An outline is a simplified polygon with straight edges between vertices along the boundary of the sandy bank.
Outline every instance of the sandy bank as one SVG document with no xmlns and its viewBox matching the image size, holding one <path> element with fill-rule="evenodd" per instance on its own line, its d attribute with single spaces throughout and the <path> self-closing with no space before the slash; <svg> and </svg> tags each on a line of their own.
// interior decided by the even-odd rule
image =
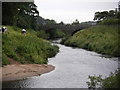
<svg viewBox="0 0 120 90">
<path fill-rule="evenodd" d="M 2 68 L 2 71 L 0 70 L 0 73 L 2 72 L 2 81 L 10 81 L 23 79 L 29 77 L 43 74 L 51 71 L 54 70 L 55 67 L 51 65 L 43 64 L 13 64 L 11 65 L 7 65 L 3 67 L 1 67 L 0 68 L 1 69 Z M 1 76 L 0 78 L 1 80 Z"/>
</svg>

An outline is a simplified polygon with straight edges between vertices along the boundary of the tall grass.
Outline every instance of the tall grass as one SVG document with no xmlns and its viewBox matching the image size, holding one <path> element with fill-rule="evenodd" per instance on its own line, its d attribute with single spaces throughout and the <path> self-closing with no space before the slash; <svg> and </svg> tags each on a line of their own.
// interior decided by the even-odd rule
<svg viewBox="0 0 120 90">
<path fill-rule="evenodd" d="M 118 40 L 118 39 L 120 32 L 118 29 L 118 26 L 116 25 L 112 26 L 106 25 L 100 25 L 92 27 L 91 27 L 87 29 L 82 30 L 76 33 L 71 37 L 64 42 L 65 45 L 76 47 L 83 48 L 89 50 L 95 51 L 99 53 L 106 54 L 114 56 L 120 56 L 119 50 L 120 44 Z"/>
<path fill-rule="evenodd" d="M 21 29 L 16 27 L 7 26 L 8 30 L 7 32 L 2 35 L 2 42 L 3 48 L 2 46 L 3 59 L 2 57 L 3 61 L 3 65 L 5 64 L 9 64 L 9 63 L 8 59 L 11 58 L 21 63 L 30 63 L 43 64 L 47 63 L 47 58 L 55 56 L 56 54 L 59 50 L 57 46 L 53 46 L 47 41 L 37 37 L 36 34 L 36 32 L 32 30 L 27 30 L 27 32 L 26 36 L 22 34 L 21 33 Z"/>
</svg>

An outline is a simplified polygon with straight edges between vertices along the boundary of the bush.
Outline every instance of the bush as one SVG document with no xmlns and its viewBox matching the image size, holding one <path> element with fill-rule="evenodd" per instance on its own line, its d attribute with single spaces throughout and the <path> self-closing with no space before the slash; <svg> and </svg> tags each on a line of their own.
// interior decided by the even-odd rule
<svg viewBox="0 0 120 90">
<path fill-rule="evenodd" d="M 55 45 L 53 46 L 55 47 L 51 47 L 47 48 L 47 56 L 50 57 L 54 57 L 55 56 L 58 51 L 59 53 L 59 47 Z"/>
<path fill-rule="evenodd" d="M 102 88 L 120 88 L 119 84 L 120 86 L 120 70 L 118 70 L 114 73 L 111 73 L 110 76 L 104 79 L 103 79 L 101 75 L 97 76 L 93 75 L 95 76 L 90 76 L 87 78 L 91 80 L 87 82 L 86 82 L 88 86 L 89 89 Z"/>
</svg>

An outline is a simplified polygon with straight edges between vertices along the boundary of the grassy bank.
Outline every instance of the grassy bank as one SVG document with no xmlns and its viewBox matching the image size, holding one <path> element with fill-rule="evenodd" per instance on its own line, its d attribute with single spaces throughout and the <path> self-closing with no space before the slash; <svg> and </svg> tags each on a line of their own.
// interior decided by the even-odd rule
<svg viewBox="0 0 120 90">
<path fill-rule="evenodd" d="M 21 29 L 16 27 L 7 26 L 8 30 L 7 32 L 2 35 L 2 63 L 3 65 L 11 63 L 9 61 L 9 59 L 12 59 L 19 62 L 23 64 L 26 63 L 28 63 L 43 64 L 47 63 L 47 59 L 50 57 L 52 57 L 56 55 L 59 50 L 57 46 L 53 46 L 47 41 L 43 39 L 37 37 L 37 32 L 36 32 L 32 30 L 27 30 L 27 32 L 26 36 L 22 34 L 21 33 Z"/>
<path fill-rule="evenodd" d="M 116 25 L 112 26 L 104 25 L 100 25 L 98 26 L 90 27 L 90 28 L 82 30 L 76 33 L 65 41 L 64 39 L 64 42 L 61 43 L 65 43 L 64 44 L 69 46 L 83 48 L 91 51 L 91 50 L 99 53 L 104 54 L 115 56 L 120 56 L 119 49 L 120 45 L 118 41 L 118 36 L 120 32 L 119 33 L 118 26 Z"/>
</svg>

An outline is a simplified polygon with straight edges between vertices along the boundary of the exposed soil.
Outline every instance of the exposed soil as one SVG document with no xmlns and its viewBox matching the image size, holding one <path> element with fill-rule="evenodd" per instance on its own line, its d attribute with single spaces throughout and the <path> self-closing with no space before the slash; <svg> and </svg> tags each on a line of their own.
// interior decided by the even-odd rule
<svg viewBox="0 0 120 90">
<path fill-rule="evenodd" d="M 55 69 L 55 67 L 51 65 L 43 64 L 20 64 L 16 62 L 15 62 L 11 59 L 9 60 L 13 63 L 15 63 L 11 65 L 7 65 L 3 67 L 0 67 L 0 73 L 2 73 L 2 81 L 11 81 L 23 79 L 29 77 L 43 74 L 51 71 Z M 0 78 L 1 80 L 1 76 Z"/>
</svg>

